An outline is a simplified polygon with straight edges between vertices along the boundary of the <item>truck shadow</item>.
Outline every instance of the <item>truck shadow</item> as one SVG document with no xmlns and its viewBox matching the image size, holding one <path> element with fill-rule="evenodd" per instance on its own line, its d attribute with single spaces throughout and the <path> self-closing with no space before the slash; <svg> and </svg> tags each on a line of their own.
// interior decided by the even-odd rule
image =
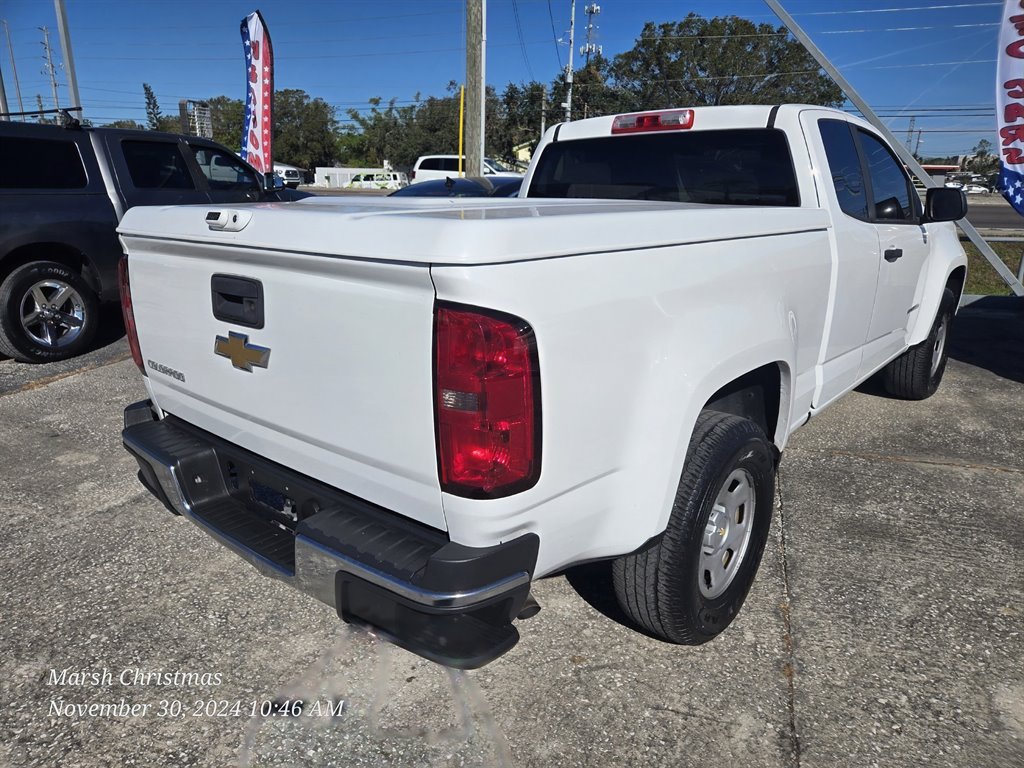
<svg viewBox="0 0 1024 768">
<path fill-rule="evenodd" d="M 1024 384 L 1024 298 L 987 296 L 961 308 L 954 323 L 949 354 L 952 359 L 990 371 L 1000 377 Z"/>
<path fill-rule="evenodd" d="M 569 584 L 582 599 L 599 613 L 617 623 L 644 635 L 655 639 L 662 640 L 634 622 L 621 608 L 616 598 L 612 575 L 612 560 L 584 564 L 570 568 L 563 573 Z"/>
<path fill-rule="evenodd" d="M 953 324 L 949 345 L 949 357 L 954 360 L 987 370 L 1003 378 L 1024 384 L 1024 299 L 1015 297 L 987 296 L 961 307 Z M 857 392 L 882 397 L 891 397 L 885 390 L 880 372 L 857 387 Z"/>
</svg>

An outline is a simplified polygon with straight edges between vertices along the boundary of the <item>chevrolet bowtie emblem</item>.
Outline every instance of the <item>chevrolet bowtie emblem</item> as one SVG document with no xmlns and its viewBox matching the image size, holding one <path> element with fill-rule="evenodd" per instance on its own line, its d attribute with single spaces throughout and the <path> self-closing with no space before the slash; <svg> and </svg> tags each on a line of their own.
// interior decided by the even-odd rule
<svg viewBox="0 0 1024 768">
<path fill-rule="evenodd" d="M 269 348 L 249 344 L 247 335 L 230 331 L 228 337 L 218 336 L 216 338 L 214 350 L 217 355 L 229 358 L 234 367 L 251 373 L 254 366 L 264 368 L 268 367 L 270 352 Z"/>
</svg>

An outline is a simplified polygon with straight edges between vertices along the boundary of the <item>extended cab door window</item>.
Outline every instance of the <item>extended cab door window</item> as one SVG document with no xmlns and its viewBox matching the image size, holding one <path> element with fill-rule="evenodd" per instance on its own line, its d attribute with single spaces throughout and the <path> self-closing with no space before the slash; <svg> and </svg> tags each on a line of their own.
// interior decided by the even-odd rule
<svg viewBox="0 0 1024 768">
<path fill-rule="evenodd" d="M 838 120 L 819 120 L 819 127 L 833 185 L 840 208 L 843 212 L 852 217 L 864 221 L 868 219 L 867 191 L 859 153 L 848 122 Z"/>
<path fill-rule="evenodd" d="M 220 149 L 197 145 L 189 145 L 202 172 L 206 179 L 212 202 L 241 202 L 259 200 L 261 185 L 254 171 L 235 156 Z"/>
</svg>

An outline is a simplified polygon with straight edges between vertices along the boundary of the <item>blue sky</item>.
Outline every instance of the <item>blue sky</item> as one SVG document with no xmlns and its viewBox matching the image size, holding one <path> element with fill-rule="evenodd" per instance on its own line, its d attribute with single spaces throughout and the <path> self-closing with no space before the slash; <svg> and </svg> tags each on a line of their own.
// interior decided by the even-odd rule
<svg viewBox="0 0 1024 768">
<path fill-rule="evenodd" d="M 164 113 L 176 113 L 179 98 L 244 97 L 244 70 L 238 23 L 249 11 L 261 9 L 274 42 L 277 88 L 300 88 L 336 106 L 342 119 L 347 108 L 367 109 L 367 99 L 377 96 L 409 104 L 417 95 L 443 95 L 449 81 L 464 81 L 464 0 L 163 0 L 65 0 L 85 115 L 99 124 L 123 117 L 144 121 L 143 81 L 152 84 Z M 923 155 L 966 154 L 982 137 L 994 141 L 995 58 L 1001 3 L 982 0 L 783 0 L 783 4 L 867 99 L 903 139 L 914 114 L 916 131 L 922 129 L 920 150 Z M 571 0 L 488 0 L 487 5 L 487 81 L 500 90 L 509 82 L 550 81 L 568 59 L 568 32 Z M 596 19 L 597 38 L 607 57 L 631 48 L 645 21 L 676 21 L 691 11 L 707 16 L 735 13 L 758 22 L 778 23 L 762 0 L 693 3 L 674 0 L 605 0 Z M 52 107 L 49 80 L 43 73 L 41 25 L 49 27 L 56 63 L 61 59 L 54 7 L 50 0 L 0 0 L 0 19 L 7 19 L 25 108 L 35 108 L 37 92 Z M 11 110 L 18 109 L 9 51 L 0 33 L 0 62 Z M 577 50 L 584 38 L 587 0 L 577 0 Z M 58 70 L 60 103 L 67 105 L 66 75 Z"/>
</svg>

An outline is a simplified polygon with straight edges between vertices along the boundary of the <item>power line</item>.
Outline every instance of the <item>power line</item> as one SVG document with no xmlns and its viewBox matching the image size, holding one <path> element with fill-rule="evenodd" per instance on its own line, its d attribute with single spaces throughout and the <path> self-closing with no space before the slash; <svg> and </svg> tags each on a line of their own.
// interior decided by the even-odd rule
<svg viewBox="0 0 1024 768">
<path fill-rule="evenodd" d="M 512 0 L 512 6 L 517 36 L 522 53 L 524 62 L 531 81 L 535 80 L 528 57 L 522 29 L 517 0 Z"/>
<path fill-rule="evenodd" d="M 559 66 L 559 71 L 563 70 L 563 66 L 560 55 L 559 43 L 559 39 L 555 29 L 551 5 L 551 0 L 547 0 L 547 6 L 548 12 L 556 54 Z"/>
<path fill-rule="evenodd" d="M 850 9 L 839 11 L 823 11 L 794 14 L 796 16 L 818 16 L 898 12 L 942 10 L 964 8 L 998 7 L 1003 4 L 996 2 L 986 2 L 984 3 L 969 3 L 923 6 L 891 8 L 873 9 Z"/>
</svg>

